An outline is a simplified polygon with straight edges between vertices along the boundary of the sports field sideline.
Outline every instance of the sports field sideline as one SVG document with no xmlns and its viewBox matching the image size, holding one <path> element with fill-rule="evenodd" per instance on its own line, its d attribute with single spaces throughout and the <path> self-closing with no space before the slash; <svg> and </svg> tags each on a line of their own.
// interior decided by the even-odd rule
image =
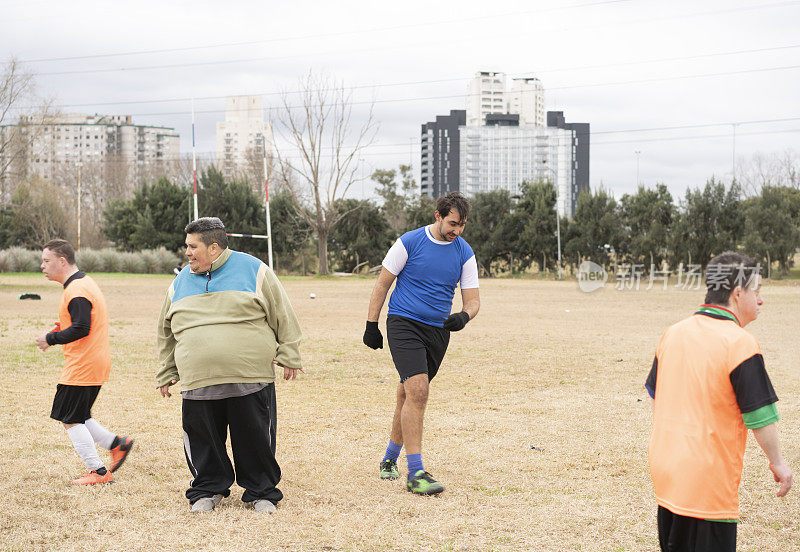
<svg viewBox="0 0 800 552">
<path fill-rule="evenodd" d="M 523 280 L 481 280 L 481 313 L 466 329 L 452 336 L 449 352 L 432 387 L 426 418 L 424 449 L 426 466 L 447 488 L 439 497 L 414 496 L 404 490 L 405 461 L 400 462 L 402 481 L 380 481 L 376 473 L 387 439 L 397 377 L 387 349 L 372 351 L 360 342 L 373 279 L 282 279 L 302 324 L 305 375 L 295 382 L 278 381 L 278 459 L 284 472 L 281 488 L 285 495 L 276 514 L 263 517 L 242 506 L 239 486 L 211 515 L 192 515 L 183 494 L 190 478 L 183 454 L 179 395 L 163 400 L 155 389 L 155 323 L 170 276 L 95 275 L 111 308 L 112 374 L 92 411 L 109 429 L 132 434 L 138 445 L 111 485 L 94 488 L 71 487 L 68 482 L 85 469 L 60 425 L 48 417 L 62 358 L 57 347 L 41 353 L 32 340 L 56 321 L 60 286 L 39 275 L 1 275 L 0 280 L 0 365 L 3 377 L 0 422 L 0 551 L 121 550 L 496 551 L 657 551 L 654 499 L 647 468 L 650 407 L 643 386 L 660 333 L 670 324 L 693 312 L 703 299 L 702 291 L 616 291 L 612 285 L 592 294 L 581 293 L 576 283 Z M 777 394 L 783 452 L 797 479 L 800 469 L 800 290 L 796 283 L 765 283 L 762 293 L 765 303 L 760 318 L 747 328 L 759 339 Z M 800 487 L 778 500 L 766 460 L 750 437 L 741 489 L 740 551 L 800 551 Z M 42 301 L 16 300 L 22 292 L 40 293 Z"/>
</svg>

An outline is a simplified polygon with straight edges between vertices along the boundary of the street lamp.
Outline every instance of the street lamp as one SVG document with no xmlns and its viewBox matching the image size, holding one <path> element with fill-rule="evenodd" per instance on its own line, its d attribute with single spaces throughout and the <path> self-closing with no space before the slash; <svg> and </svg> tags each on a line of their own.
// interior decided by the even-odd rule
<svg viewBox="0 0 800 552">
<path fill-rule="evenodd" d="M 557 181 L 557 173 L 554 168 L 547 166 L 547 159 L 542 159 L 541 163 L 543 167 L 549 170 L 553 175 L 554 183 L 557 193 L 556 215 L 557 229 L 557 241 L 558 263 L 558 280 L 562 280 L 561 261 L 561 254 L 560 231 L 560 219 L 558 206 L 559 188 Z"/>
<path fill-rule="evenodd" d="M 80 250 L 81 244 L 81 175 L 82 161 L 77 161 L 76 166 L 78 171 L 77 178 L 77 249 Z"/>
</svg>

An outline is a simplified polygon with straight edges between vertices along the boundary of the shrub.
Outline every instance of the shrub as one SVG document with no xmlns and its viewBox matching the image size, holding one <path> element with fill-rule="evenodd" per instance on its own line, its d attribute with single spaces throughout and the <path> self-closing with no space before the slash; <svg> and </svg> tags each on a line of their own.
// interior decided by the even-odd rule
<svg viewBox="0 0 800 552">
<path fill-rule="evenodd" d="M 12 247 L 5 251 L 10 272 L 38 272 L 41 265 L 41 253 L 38 251 L 31 250 L 20 247 Z"/>
<path fill-rule="evenodd" d="M 140 253 L 138 252 L 124 252 L 119 254 L 120 256 L 120 267 L 123 272 L 130 273 L 140 273 L 145 272 L 145 262 Z"/>
<path fill-rule="evenodd" d="M 149 273 L 161 273 L 161 259 L 156 250 L 150 249 L 139 251 L 139 253 L 144 263 L 144 272 Z"/>
<path fill-rule="evenodd" d="M 101 260 L 104 272 L 122 272 L 121 252 L 108 248 L 98 251 L 98 254 Z"/>
<path fill-rule="evenodd" d="M 153 249 L 134 252 L 123 252 L 109 248 L 98 250 L 85 248 L 76 252 L 76 262 L 80 270 L 88 273 L 99 272 L 150 273 L 172 273 L 174 268 L 180 265 L 182 259 L 179 255 L 163 248 Z M 38 272 L 41 262 L 41 253 L 36 250 L 30 250 L 19 247 L 14 247 L 4 250 L 0 250 L 0 272 Z"/>
<path fill-rule="evenodd" d="M 84 272 L 90 273 L 106 271 L 103 265 L 101 256 L 98 251 L 86 248 L 84 248 L 76 252 L 76 263 L 80 270 Z"/>
<path fill-rule="evenodd" d="M 160 273 L 172 273 L 174 268 L 180 266 L 182 259 L 179 255 L 173 252 L 169 251 L 164 247 L 161 247 L 155 251 L 158 255 L 160 260 Z"/>
</svg>

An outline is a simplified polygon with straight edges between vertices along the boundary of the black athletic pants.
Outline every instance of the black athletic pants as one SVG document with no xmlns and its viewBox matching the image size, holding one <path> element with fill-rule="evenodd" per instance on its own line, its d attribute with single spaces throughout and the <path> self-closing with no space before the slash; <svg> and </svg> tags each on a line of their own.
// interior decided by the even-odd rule
<svg viewBox="0 0 800 552">
<path fill-rule="evenodd" d="M 185 495 L 192 504 L 202 498 L 218 494 L 228 497 L 234 480 L 245 489 L 242 499 L 245 503 L 265 498 L 276 505 L 284 496 L 276 487 L 282 475 L 274 455 L 276 448 L 276 403 L 274 382 L 259 391 L 245 396 L 214 400 L 183 400 L 182 417 L 185 453 L 189 468 L 194 478 Z M 230 431 L 235 471 L 227 454 L 226 445 L 228 427 Z"/>
<path fill-rule="evenodd" d="M 737 523 L 733 523 L 704 520 L 678 515 L 659 505 L 657 517 L 660 545 L 662 552 L 735 552 L 736 548 L 737 528 Z"/>
</svg>

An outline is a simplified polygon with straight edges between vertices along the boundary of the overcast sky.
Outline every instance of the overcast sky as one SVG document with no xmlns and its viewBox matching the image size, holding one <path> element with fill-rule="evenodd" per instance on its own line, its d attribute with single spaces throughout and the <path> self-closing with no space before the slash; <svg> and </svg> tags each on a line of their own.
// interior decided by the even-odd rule
<svg viewBox="0 0 800 552">
<path fill-rule="evenodd" d="M 639 155 L 639 181 L 648 186 L 663 181 L 676 197 L 713 176 L 731 180 L 736 124 L 736 160 L 744 162 L 757 152 L 768 154 L 800 149 L 800 1 L 577 0 L 573 1 L 415 1 L 398 2 L 336 1 L 140 1 L 133 3 L 90 1 L 0 0 L 0 57 L 17 56 L 36 74 L 40 91 L 54 98 L 64 112 L 133 114 L 135 123 L 173 127 L 180 133 L 182 153 L 191 151 L 190 97 L 196 98 L 198 151 L 207 155 L 215 150 L 215 123 L 223 119 L 225 95 L 263 94 L 265 107 L 278 107 L 277 91 L 296 88 L 298 79 L 309 71 L 324 71 L 351 86 L 357 103 L 376 99 L 375 115 L 380 125 L 376 143 L 363 158 L 363 173 L 411 162 L 418 172 L 420 125 L 452 109 L 465 109 L 466 84 L 476 71 L 502 71 L 511 76 L 538 76 L 545 88 L 547 110 L 564 110 L 567 121 L 591 123 L 591 187 L 607 187 L 616 197 L 635 190 Z M 354 195 L 371 195 L 370 184 L 354 188 Z M 354 116 L 363 117 L 366 104 L 358 104 Z"/>
</svg>

